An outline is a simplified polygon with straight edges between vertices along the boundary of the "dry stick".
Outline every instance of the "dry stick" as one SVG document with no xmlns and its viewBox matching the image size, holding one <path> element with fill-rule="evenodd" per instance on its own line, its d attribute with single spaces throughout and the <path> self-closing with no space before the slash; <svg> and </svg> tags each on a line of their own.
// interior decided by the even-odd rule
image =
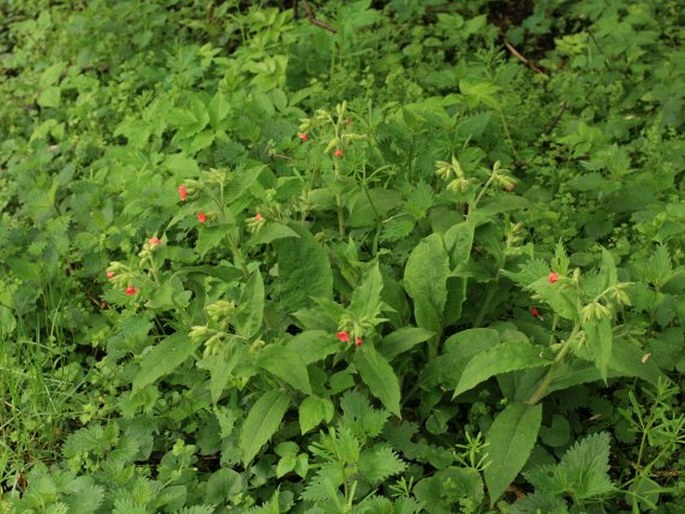
<svg viewBox="0 0 685 514">
<path fill-rule="evenodd" d="M 307 0 L 302 0 L 306 14 L 310 23 L 314 25 L 329 31 L 333 33 L 337 32 L 335 28 L 328 24 L 320 20 L 318 20 Z"/>
<path fill-rule="evenodd" d="M 513 55 L 519 60 L 528 66 L 536 72 L 541 74 L 547 77 L 547 74 L 539 67 L 530 61 L 513 47 L 508 41 L 504 40 L 504 45 L 510 52 Z"/>
</svg>

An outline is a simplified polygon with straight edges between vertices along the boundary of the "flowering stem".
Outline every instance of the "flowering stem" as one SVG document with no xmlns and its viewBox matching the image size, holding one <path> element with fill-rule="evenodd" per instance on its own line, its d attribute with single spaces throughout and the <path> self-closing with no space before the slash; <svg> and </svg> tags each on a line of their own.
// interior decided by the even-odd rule
<svg viewBox="0 0 685 514">
<path fill-rule="evenodd" d="M 576 324 L 571 334 L 563 344 L 563 345 L 552 364 L 533 394 L 527 401 L 526 403 L 532 406 L 538 403 L 546 394 L 555 376 L 558 369 L 571 349 L 571 345 L 580 331 L 579 325 Z"/>
</svg>

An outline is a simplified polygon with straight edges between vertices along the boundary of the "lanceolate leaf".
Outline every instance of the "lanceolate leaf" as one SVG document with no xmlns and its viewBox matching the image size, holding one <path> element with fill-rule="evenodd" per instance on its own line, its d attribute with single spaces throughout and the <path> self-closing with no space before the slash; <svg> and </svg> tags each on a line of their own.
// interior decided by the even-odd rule
<svg viewBox="0 0 685 514">
<path fill-rule="evenodd" d="M 278 428 L 289 404 L 289 397 L 283 392 L 279 390 L 271 390 L 258 399 L 251 409 L 243 426 L 240 438 L 240 447 L 243 459 L 243 464 L 246 466 L 255 456 L 263 445 L 271 438 Z"/>
<path fill-rule="evenodd" d="M 294 224 L 290 227 L 301 237 L 280 239 L 277 244 L 278 254 L 278 272 L 277 289 L 280 294 L 282 307 L 292 313 L 303 307 L 308 307 L 312 305 L 311 297 L 331 298 L 333 289 L 333 276 L 329 260 L 324 249 L 309 231 L 299 225 Z"/>
<path fill-rule="evenodd" d="M 491 505 L 495 502 L 516 477 L 527 461 L 532 451 L 536 441 L 542 418 L 542 405 L 537 403 L 534 407 L 523 403 L 511 403 L 500 413 L 496 417 L 486 437 L 491 465 L 486 468 L 484 472 L 485 481 L 488 488 Z"/>
<path fill-rule="evenodd" d="M 469 259 L 474 237 L 474 223 L 470 220 L 451 226 L 444 235 L 444 239 L 445 247 L 452 257 L 452 264 L 457 267 L 465 265 Z"/>
<path fill-rule="evenodd" d="M 153 383 L 161 377 L 172 372 L 194 353 L 196 347 L 186 335 L 180 333 L 176 333 L 166 338 L 146 353 L 142 359 L 140 369 L 133 380 L 133 389 L 137 390 L 145 386 Z"/>
<path fill-rule="evenodd" d="M 449 273 L 449 258 L 439 234 L 432 234 L 422 240 L 412 252 L 406 264 L 404 276 L 404 284 L 408 294 L 413 299 L 415 317 L 418 325 L 423 328 L 434 331 L 440 330 L 442 323 L 442 317 L 447 297 L 447 280 Z"/>
<path fill-rule="evenodd" d="M 593 322 L 583 323 L 583 329 L 585 333 L 588 347 L 593 360 L 603 379 L 606 383 L 609 364 L 611 360 L 612 352 L 612 335 L 611 321 L 604 318 Z"/>
<path fill-rule="evenodd" d="M 265 302 L 264 284 L 260 272 L 256 270 L 250 278 L 241 295 L 238 306 L 235 318 L 236 327 L 241 335 L 246 338 L 250 338 L 258 333 L 261 327 Z"/>
<path fill-rule="evenodd" d="M 307 394 L 311 394 L 311 388 L 308 373 L 305 364 L 298 354 L 294 352 L 287 347 L 274 343 L 265 347 L 260 354 L 257 363 L 261 367 L 280 378 L 293 387 Z"/>
<path fill-rule="evenodd" d="M 551 362 L 539 356 L 541 350 L 530 343 L 521 341 L 501 344 L 487 351 L 479 353 L 470 360 L 463 372 L 453 396 L 455 397 L 493 376 L 504 373 L 548 365 Z"/>
<path fill-rule="evenodd" d="M 373 395 L 381 400 L 384 406 L 391 412 L 400 417 L 400 390 L 398 378 L 389 363 L 371 346 L 361 346 L 355 353 L 353 361 L 359 371 L 362 381 L 366 384 Z"/>
<path fill-rule="evenodd" d="M 381 309 L 381 292 L 383 288 L 383 280 L 379 268 L 377 260 L 368 270 L 360 286 L 355 289 L 352 295 L 350 310 L 355 313 L 358 317 L 367 317 L 370 319 L 376 318 L 380 313 Z"/>
<path fill-rule="evenodd" d="M 396 356 L 411 349 L 418 344 L 426 341 L 435 334 L 427 329 L 416 327 L 404 327 L 393 332 L 382 339 L 377 348 L 379 352 L 387 359 L 391 359 Z"/>
</svg>

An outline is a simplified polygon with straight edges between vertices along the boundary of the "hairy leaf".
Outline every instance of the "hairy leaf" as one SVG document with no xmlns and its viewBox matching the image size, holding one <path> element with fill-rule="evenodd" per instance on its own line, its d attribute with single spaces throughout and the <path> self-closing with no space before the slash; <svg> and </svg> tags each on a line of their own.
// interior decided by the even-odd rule
<svg viewBox="0 0 685 514">
<path fill-rule="evenodd" d="M 487 434 L 486 441 L 489 445 L 488 450 L 489 458 L 492 464 L 485 469 L 484 476 L 488 488 L 491 505 L 495 502 L 516 477 L 527 461 L 532 451 L 536 441 L 542 418 L 542 404 L 531 406 L 521 403 L 511 403 L 495 417 L 494 421 Z"/>
<path fill-rule="evenodd" d="M 288 395 L 279 390 L 270 390 L 258 399 L 250 410 L 241 431 L 240 440 L 240 447 L 242 454 L 242 460 L 245 467 L 255 457 L 261 448 L 276 432 L 287 409 L 290 401 Z"/>
</svg>

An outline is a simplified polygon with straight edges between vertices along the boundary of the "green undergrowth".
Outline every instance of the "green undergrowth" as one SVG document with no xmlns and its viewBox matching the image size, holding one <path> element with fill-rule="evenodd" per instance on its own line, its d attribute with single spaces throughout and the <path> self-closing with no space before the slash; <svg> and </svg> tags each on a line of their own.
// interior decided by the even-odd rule
<svg viewBox="0 0 685 514">
<path fill-rule="evenodd" d="M 685 19 L 677 1 L 400 1 L 260 2 L 180 0 L 9 1 L 0 6 L 0 264 L 4 279 L 0 294 L 0 512 L 33 513 L 446 513 L 679 513 L 685 510 L 683 393 L 685 297 L 685 110 Z"/>
</svg>

